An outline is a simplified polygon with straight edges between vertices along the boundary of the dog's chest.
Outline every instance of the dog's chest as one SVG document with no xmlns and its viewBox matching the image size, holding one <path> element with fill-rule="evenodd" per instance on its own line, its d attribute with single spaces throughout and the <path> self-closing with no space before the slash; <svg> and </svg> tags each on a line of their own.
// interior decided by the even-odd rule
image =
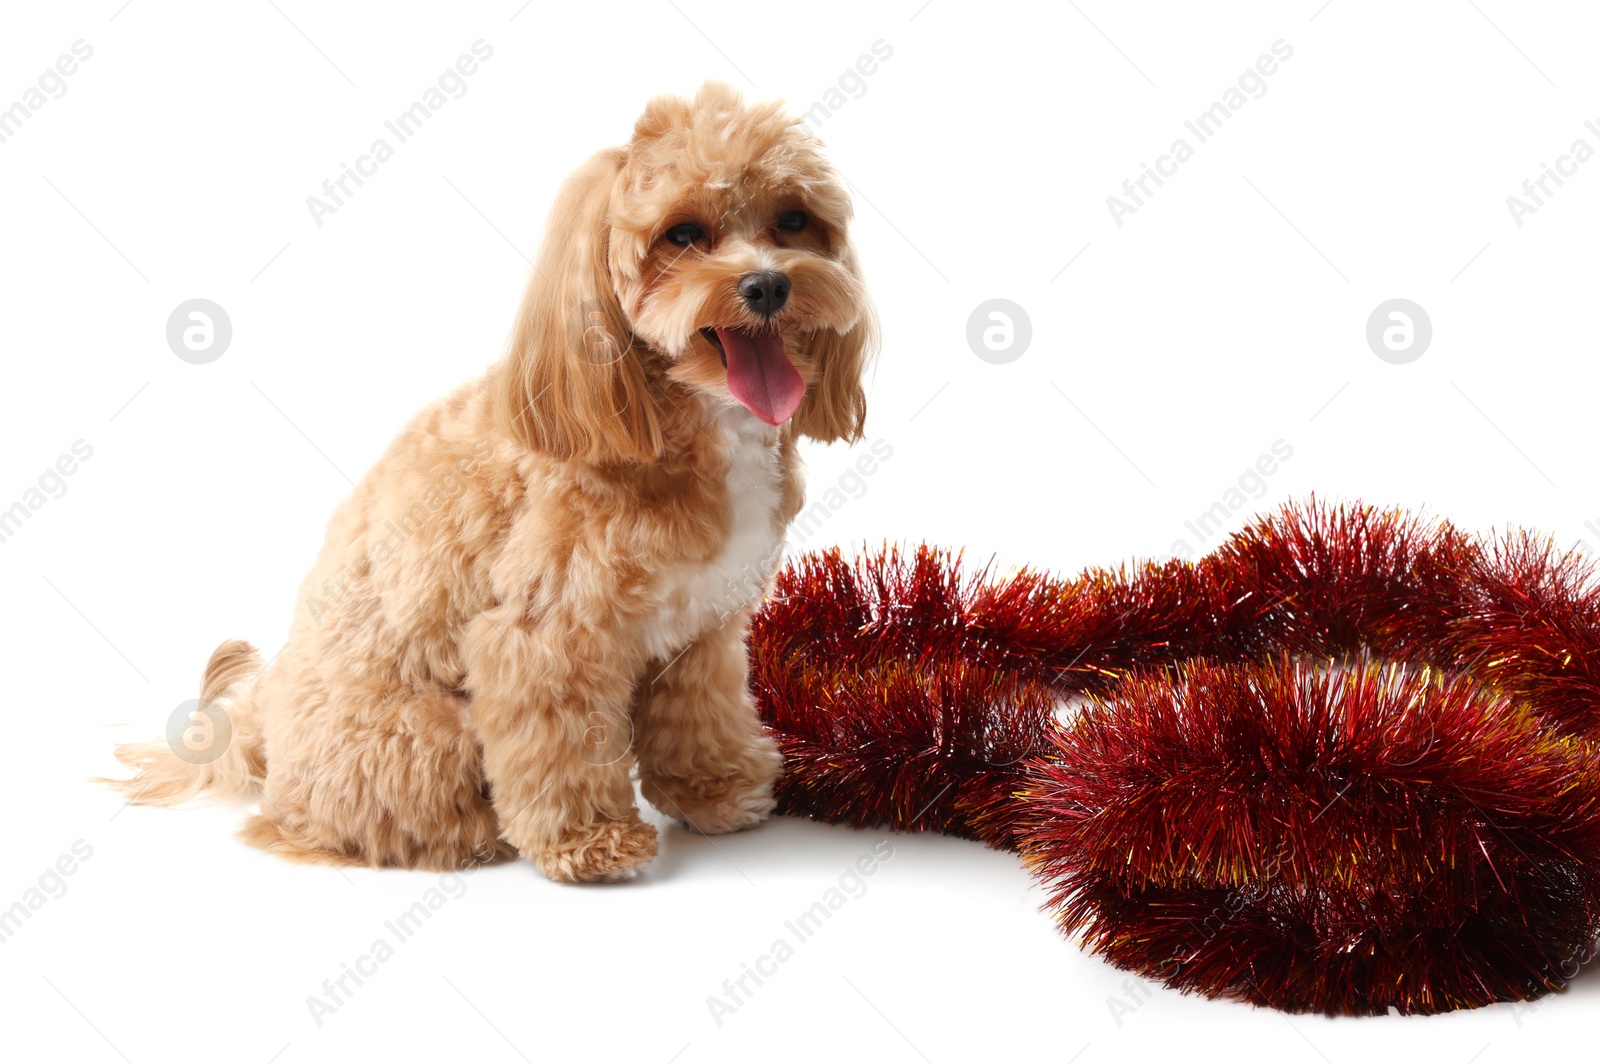
<svg viewBox="0 0 1600 1064">
<path fill-rule="evenodd" d="M 719 416 L 723 455 L 728 465 L 723 485 L 728 521 L 726 538 L 712 560 L 672 566 L 663 572 L 658 597 L 659 607 L 645 625 L 646 650 L 654 657 L 672 658 L 701 633 L 725 622 L 731 614 L 758 598 L 777 563 L 783 537 L 774 520 L 782 491 L 776 434 L 742 409 L 723 411 Z"/>
</svg>

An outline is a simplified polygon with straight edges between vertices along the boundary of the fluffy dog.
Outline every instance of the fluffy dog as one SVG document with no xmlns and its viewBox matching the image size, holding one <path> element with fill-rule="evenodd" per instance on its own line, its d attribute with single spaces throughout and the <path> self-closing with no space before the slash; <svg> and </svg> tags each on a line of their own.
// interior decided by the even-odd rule
<svg viewBox="0 0 1600 1064">
<path fill-rule="evenodd" d="M 850 200 L 815 138 L 776 104 L 745 105 L 729 86 L 708 82 L 692 100 L 662 96 L 649 104 L 626 147 L 599 152 L 561 189 L 503 361 L 415 418 L 335 513 L 316 565 L 304 582 L 286 649 L 267 666 L 248 643 L 226 642 L 213 653 L 201 686 L 205 713 L 231 727 L 231 741 L 217 759 L 181 755 L 174 741 L 124 746 L 117 754 L 138 773 L 120 784 L 135 802 L 171 804 L 201 795 L 262 802 L 242 836 L 291 860 L 442 869 L 519 854 L 557 881 L 624 880 L 655 856 L 659 840 L 635 807 L 633 773 L 650 803 L 702 833 L 739 831 L 767 817 L 781 758 L 758 720 L 748 688 L 744 635 L 804 495 L 795 440 L 860 440 L 866 404 L 860 379 L 875 342 L 875 321 L 847 232 Z"/>
</svg>

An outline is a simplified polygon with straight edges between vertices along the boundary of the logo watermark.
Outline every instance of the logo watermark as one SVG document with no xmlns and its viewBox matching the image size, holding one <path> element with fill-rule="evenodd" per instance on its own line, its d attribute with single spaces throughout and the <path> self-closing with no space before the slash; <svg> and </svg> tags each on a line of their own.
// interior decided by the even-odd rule
<svg viewBox="0 0 1600 1064">
<path fill-rule="evenodd" d="M 1195 518 L 1185 521 L 1185 528 L 1194 538 L 1194 544 L 1183 538 L 1175 540 L 1171 548 L 1173 556 L 1181 560 L 1193 560 L 1198 548 L 1227 528 L 1235 514 L 1251 500 L 1263 498 L 1267 491 L 1267 479 L 1276 474 L 1283 464 L 1293 457 L 1294 449 L 1286 440 L 1278 439 L 1271 444 L 1268 452 L 1260 455 L 1253 464 L 1241 473 L 1234 484 L 1227 488 L 1219 499 Z"/>
<path fill-rule="evenodd" d="M 1396 298 L 1382 303 L 1373 310 L 1366 324 L 1366 337 L 1369 346 L 1381 360 L 1396 365 L 1414 362 L 1421 357 L 1431 343 L 1432 332 L 1431 319 L 1423 308 L 1412 300 Z"/>
<path fill-rule="evenodd" d="M 870 45 L 870 54 L 861 54 L 852 66 L 843 71 L 835 84 L 824 91 L 822 98 L 801 114 L 801 121 L 814 131 L 819 128 L 851 100 L 863 98 L 868 89 L 866 79 L 878 72 L 881 63 L 893 57 L 894 48 L 883 39 L 878 39 Z"/>
<path fill-rule="evenodd" d="M 885 439 L 872 440 L 867 450 L 831 484 L 822 491 L 812 493 L 814 501 L 798 514 L 788 529 L 787 535 L 795 548 L 803 547 L 829 519 L 850 501 L 862 498 L 868 490 L 868 481 L 894 454 L 894 447 Z"/>
<path fill-rule="evenodd" d="M 707 995 L 706 1004 L 712 1021 L 719 1029 L 727 1018 L 738 1011 L 768 979 L 776 975 L 780 966 L 793 958 L 801 945 L 812 939 L 833 916 L 850 902 L 865 897 L 869 885 L 866 880 L 895 854 L 890 840 L 882 839 L 854 861 L 812 905 L 782 925 L 786 934 L 777 936 L 767 951 L 756 957 L 753 962 L 741 962 L 739 974 L 723 980 L 720 994 Z"/>
<path fill-rule="evenodd" d="M 79 870 L 81 863 L 88 861 L 94 854 L 93 847 L 82 839 L 77 839 L 70 846 L 68 852 L 62 854 L 37 877 L 34 885 L 28 887 L 17 901 L 8 908 L 0 910 L 0 944 L 9 942 L 28 921 L 49 902 L 61 899 L 68 891 L 67 879 Z"/>
<path fill-rule="evenodd" d="M 177 706 L 169 717 L 165 733 L 167 744 L 176 756 L 190 764 L 201 765 L 208 764 L 220 758 L 231 744 L 232 734 L 231 719 L 221 705 L 202 699 L 191 699 Z"/>
<path fill-rule="evenodd" d="M 359 988 L 397 954 L 399 947 L 414 938 L 445 905 L 452 901 L 458 901 L 468 892 L 467 878 L 491 859 L 493 855 L 483 854 L 465 861 L 459 870 L 444 873 L 409 907 L 382 925 L 384 933 L 375 938 L 367 950 L 350 961 L 340 961 L 340 973 L 323 980 L 320 993 L 309 994 L 305 1004 L 315 1025 L 320 1028 L 327 1018 L 348 1003 Z"/>
<path fill-rule="evenodd" d="M 80 465 L 94 455 L 94 449 L 81 438 L 70 445 L 70 453 L 61 455 L 39 475 L 34 486 L 25 489 L 20 499 L 0 512 L 0 543 L 9 542 L 27 521 L 48 502 L 62 498 L 68 490 L 67 479 L 78 471 Z"/>
<path fill-rule="evenodd" d="M 1025 353 L 1031 341 L 1031 319 L 1020 305 L 1007 299 L 995 298 L 979 304 L 969 316 L 966 327 L 966 335 L 969 346 L 978 357 L 988 363 L 999 365 L 1016 361 Z"/>
<path fill-rule="evenodd" d="M 230 317 L 220 305 L 208 299 L 196 298 L 181 303 L 171 313 L 166 325 L 166 336 L 169 347 L 183 361 L 198 365 L 213 362 L 224 354 L 231 342 L 232 330 Z"/>
<path fill-rule="evenodd" d="M 1562 179 L 1576 176 L 1579 167 L 1595 156 L 1597 150 L 1587 139 L 1580 137 L 1573 141 L 1567 152 L 1557 157 L 1554 166 L 1540 162 L 1541 172 L 1537 177 L 1524 180 L 1521 187 L 1522 197 L 1515 195 L 1507 197 L 1506 204 L 1513 222 L 1517 228 L 1522 228 L 1527 216 L 1536 213 L 1566 182 Z M 1600 125 L 1593 119 L 1585 122 L 1586 131 L 1600 142 Z"/>
<path fill-rule="evenodd" d="M 478 71 L 479 64 L 493 58 L 494 48 L 480 38 L 470 45 L 470 55 L 463 54 L 423 91 L 420 98 L 392 119 L 385 121 L 384 127 L 395 143 L 381 136 L 373 140 L 366 153 L 357 156 L 353 166 L 340 162 L 338 176 L 323 181 L 321 188 L 322 196 L 307 196 L 306 205 L 316 227 L 321 229 L 325 215 L 336 214 L 365 182 L 364 178 L 375 177 L 380 165 L 395 157 L 397 146 L 406 143 L 450 100 L 462 98 L 468 91 L 467 79 Z"/>
<path fill-rule="evenodd" d="M 1179 167 L 1195 155 L 1197 145 L 1203 144 L 1220 132 L 1226 122 L 1252 99 L 1261 99 L 1268 91 L 1267 79 L 1278 71 L 1279 65 L 1294 56 L 1294 48 L 1281 38 L 1270 45 L 1270 54 L 1263 54 L 1239 76 L 1235 85 L 1229 86 L 1218 101 L 1184 124 L 1186 132 L 1195 139 L 1193 145 L 1185 136 L 1174 139 L 1167 153 L 1157 156 L 1154 165 L 1139 163 L 1140 176 L 1124 180 L 1121 190 L 1125 199 L 1115 195 L 1109 196 L 1106 202 L 1112 220 L 1118 229 L 1122 227 L 1126 216 L 1137 212 L 1155 194 L 1151 182 L 1157 189 L 1165 184 L 1164 178 L 1176 176 Z"/>
<path fill-rule="evenodd" d="M 95 49 L 80 38 L 70 45 L 70 54 L 63 54 L 37 78 L 36 84 L 28 86 L 17 101 L 0 111 L 0 144 L 7 142 L 17 134 L 25 123 L 51 100 L 60 100 L 68 91 L 67 79 L 78 71 L 81 63 L 93 57 Z"/>
</svg>

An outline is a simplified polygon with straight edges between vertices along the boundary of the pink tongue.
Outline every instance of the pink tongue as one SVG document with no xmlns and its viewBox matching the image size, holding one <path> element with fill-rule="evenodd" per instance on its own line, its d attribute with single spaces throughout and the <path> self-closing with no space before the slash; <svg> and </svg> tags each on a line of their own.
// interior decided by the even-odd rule
<svg viewBox="0 0 1600 1064">
<path fill-rule="evenodd" d="M 788 359 L 782 335 L 774 331 L 751 332 L 740 329 L 717 328 L 716 333 L 722 344 L 727 364 L 727 385 L 730 393 L 760 419 L 771 425 L 780 425 L 791 417 L 799 406 L 805 391 L 804 381 Z"/>
</svg>

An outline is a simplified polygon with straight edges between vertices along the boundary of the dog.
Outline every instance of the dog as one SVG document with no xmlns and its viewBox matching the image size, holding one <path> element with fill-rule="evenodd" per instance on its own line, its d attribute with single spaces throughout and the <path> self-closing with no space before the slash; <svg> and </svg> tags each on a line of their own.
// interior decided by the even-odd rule
<svg viewBox="0 0 1600 1064">
<path fill-rule="evenodd" d="M 200 796 L 261 803 L 240 834 L 248 842 L 294 861 L 442 870 L 522 856 L 556 882 L 628 880 L 658 852 L 657 830 L 639 816 L 633 780 L 654 807 L 702 834 L 745 830 L 769 816 L 781 760 L 749 693 L 745 637 L 751 612 L 770 585 L 787 526 L 804 503 L 797 440 L 860 441 L 866 414 L 862 376 L 877 347 L 876 319 L 848 232 L 851 199 L 816 138 L 778 103 L 745 103 L 731 87 L 710 81 L 692 97 L 651 100 L 626 146 L 598 152 L 561 187 L 502 361 L 414 418 L 334 514 L 316 564 L 304 581 L 286 648 L 267 665 L 247 642 L 223 642 L 203 672 L 200 715 L 229 736 L 219 755 L 195 755 L 171 739 L 117 749 L 135 776 L 118 782 L 133 803 L 174 804 Z"/>
</svg>

